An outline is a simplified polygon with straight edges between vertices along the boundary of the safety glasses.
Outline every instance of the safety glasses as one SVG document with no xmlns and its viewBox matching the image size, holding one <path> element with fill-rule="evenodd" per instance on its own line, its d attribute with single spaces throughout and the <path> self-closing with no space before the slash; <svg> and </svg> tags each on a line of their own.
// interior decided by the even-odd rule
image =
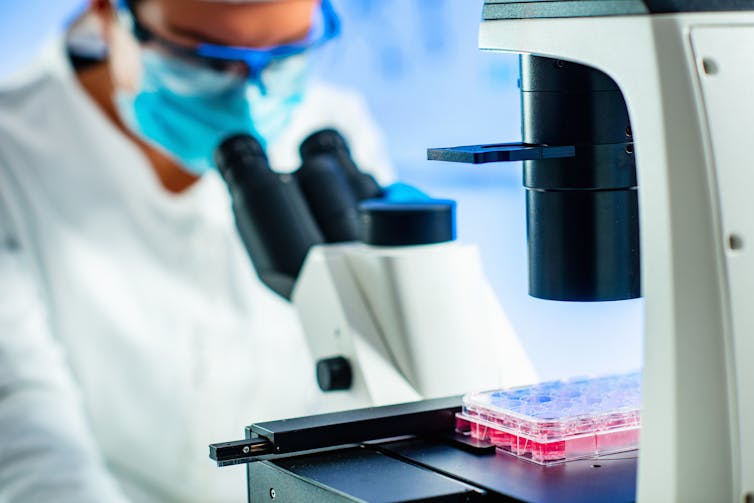
<svg viewBox="0 0 754 503">
<path fill-rule="evenodd" d="M 248 70 L 248 79 L 259 80 L 261 72 L 271 64 L 282 59 L 299 54 L 319 46 L 340 35 L 340 22 L 330 0 L 321 0 L 321 6 L 313 20 L 312 27 L 305 38 L 297 42 L 270 47 L 255 48 L 219 45 L 206 43 L 194 48 L 190 48 L 165 39 L 147 29 L 139 20 L 132 1 L 125 2 L 132 17 L 134 35 L 141 43 L 154 43 L 176 56 L 202 64 L 218 71 L 224 71 L 242 62 Z"/>
</svg>

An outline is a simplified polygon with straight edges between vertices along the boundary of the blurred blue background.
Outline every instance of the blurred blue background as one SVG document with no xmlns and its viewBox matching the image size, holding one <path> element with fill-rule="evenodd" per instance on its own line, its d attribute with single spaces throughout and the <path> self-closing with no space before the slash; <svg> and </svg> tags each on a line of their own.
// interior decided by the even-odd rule
<svg viewBox="0 0 754 503">
<path fill-rule="evenodd" d="M 319 56 L 319 73 L 330 80 L 362 90 L 387 137 L 391 154 L 402 180 L 420 187 L 435 196 L 457 199 L 459 240 L 479 244 L 488 274 L 508 315 L 543 379 L 634 370 L 641 365 L 643 306 L 642 300 L 591 304 L 553 302 L 534 299 L 527 295 L 525 203 L 520 164 L 473 166 L 426 162 L 426 147 L 520 140 L 516 56 L 496 53 L 482 53 L 476 46 L 482 0 L 335 0 L 336 6 L 343 17 L 344 35 Z M 0 1 L 0 80 L 30 61 L 45 42 L 56 36 L 81 4 L 81 0 L 26 0 L 22 2 Z"/>
</svg>

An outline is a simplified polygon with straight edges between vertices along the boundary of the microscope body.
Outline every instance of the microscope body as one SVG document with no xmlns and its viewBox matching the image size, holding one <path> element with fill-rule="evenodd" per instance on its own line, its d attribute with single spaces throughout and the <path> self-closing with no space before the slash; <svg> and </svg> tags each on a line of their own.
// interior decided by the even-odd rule
<svg viewBox="0 0 754 503">
<path fill-rule="evenodd" d="M 749 248 L 754 232 L 752 153 L 746 142 L 748 132 L 754 131 L 754 94 L 748 90 L 754 80 L 754 67 L 747 63 L 754 49 L 754 6 L 735 12 L 647 12 L 645 7 L 630 9 L 637 2 L 601 2 L 626 9 L 624 13 L 557 12 L 559 2 L 548 3 L 552 11 L 536 19 L 513 2 L 487 1 L 479 42 L 481 49 L 534 55 L 581 64 L 604 72 L 617 83 L 627 104 L 635 146 L 641 243 L 642 292 L 646 300 L 645 345 L 642 424 L 638 484 L 638 501 L 748 501 L 754 494 L 754 420 L 754 312 L 748 304 L 754 285 L 754 256 Z"/>
<path fill-rule="evenodd" d="M 292 301 L 300 317 L 314 361 L 320 362 L 318 374 L 329 371 L 320 367 L 332 357 L 344 358 L 350 366 L 352 378 L 349 386 L 338 389 L 323 384 L 341 379 L 318 375 L 321 387 L 327 388 L 328 407 L 339 409 L 346 404 L 352 407 L 355 399 L 364 407 L 464 394 L 470 389 L 487 389 L 536 382 L 536 373 L 500 306 L 495 294 L 484 273 L 477 247 L 453 242 L 412 246 L 372 246 L 360 243 L 351 243 L 316 246 L 310 250 L 293 293 Z"/>
<path fill-rule="evenodd" d="M 455 202 L 431 198 L 406 185 L 385 189 L 355 165 L 346 141 L 336 130 L 327 129 L 311 134 L 301 145 L 302 167 L 292 175 L 274 172 L 259 141 L 247 134 L 232 135 L 217 148 L 216 162 L 231 192 L 236 225 L 260 279 L 274 292 L 292 302 L 298 313 L 313 361 L 311 369 L 322 391 L 323 407 L 330 410 L 378 406 L 460 394 L 472 389 L 484 389 L 533 383 L 537 380 L 533 367 L 501 308 L 486 277 L 477 247 L 456 243 Z"/>
</svg>

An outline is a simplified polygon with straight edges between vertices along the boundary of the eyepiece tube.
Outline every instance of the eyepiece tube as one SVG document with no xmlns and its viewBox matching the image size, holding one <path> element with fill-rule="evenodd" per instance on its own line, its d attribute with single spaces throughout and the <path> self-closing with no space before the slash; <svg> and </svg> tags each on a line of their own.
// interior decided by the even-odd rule
<svg viewBox="0 0 754 503">
<path fill-rule="evenodd" d="M 383 197 L 384 192 L 374 177 L 361 171 L 353 160 L 349 147 L 344 137 L 337 131 L 333 129 L 324 129 L 311 135 L 300 145 L 300 154 L 304 164 L 308 160 L 320 156 L 325 156 L 334 160 L 341 169 L 358 201 Z"/>
<path fill-rule="evenodd" d="M 338 163 L 332 157 L 319 155 L 306 159 L 299 170 L 295 173 L 295 177 L 306 199 L 314 217 L 327 242 L 332 243 L 355 241 L 360 238 L 360 222 L 358 214 L 358 201 Z"/>
<path fill-rule="evenodd" d="M 324 239 L 294 178 L 289 175 L 283 175 L 273 172 L 261 144 L 252 135 L 240 134 L 226 139 L 217 150 L 215 156 L 216 164 L 229 189 L 233 203 L 233 210 L 238 231 L 258 275 L 263 282 L 274 291 L 289 300 L 295 283 L 309 249 L 316 244 L 323 243 Z"/>
</svg>

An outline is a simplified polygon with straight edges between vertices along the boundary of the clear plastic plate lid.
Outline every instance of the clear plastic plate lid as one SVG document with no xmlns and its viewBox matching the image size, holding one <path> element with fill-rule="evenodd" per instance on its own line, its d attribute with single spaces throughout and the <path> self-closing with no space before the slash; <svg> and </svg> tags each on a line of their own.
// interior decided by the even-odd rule
<svg viewBox="0 0 754 503">
<path fill-rule="evenodd" d="M 640 428 L 641 378 L 640 371 L 635 373 L 590 379 L 578 379 L 548 382 L 529 386 L 489 392 L 470 393 L 464 397 L 462 418 L 513 433 L 538 442 L 552 442 L 580 435 L 630 428 Z"/>
</svg>

